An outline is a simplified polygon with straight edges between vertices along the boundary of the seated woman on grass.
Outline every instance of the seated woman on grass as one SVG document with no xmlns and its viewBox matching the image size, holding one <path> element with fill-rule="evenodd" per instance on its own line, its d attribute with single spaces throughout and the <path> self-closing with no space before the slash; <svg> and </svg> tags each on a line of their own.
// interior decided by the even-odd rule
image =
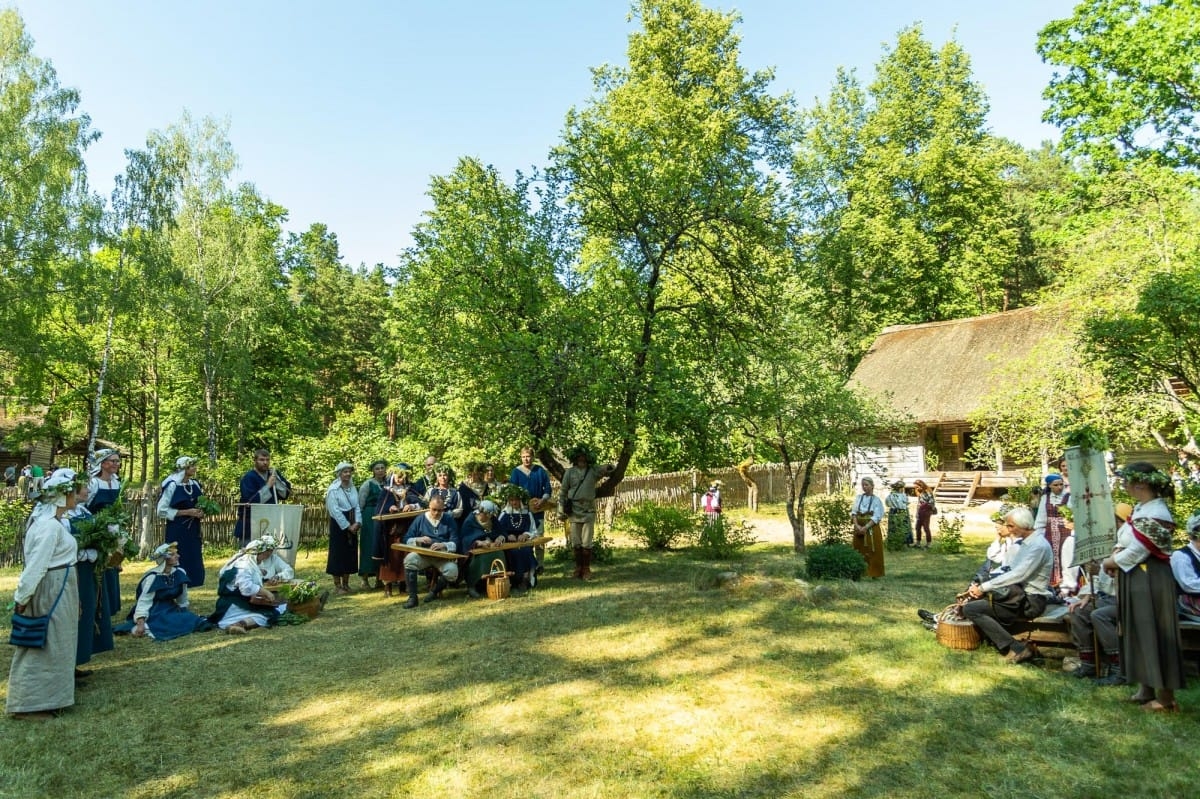
<svg viewBox="0 0 1200 799">
<path fill-rule="evenodd" d="M 213 626 L 207 619 L 189 610 L 188 587 L 190 578 L 184 569 L 179 567 L 180 557 L 176 543 L 165 543 L 154 550 L 151 557 L 157 564 L 144 575 L 137 586 L 135 603 L 125 622 L 113 629 L 116 633 L 167 641 L 195 632 L 212 630 Z"/>
<path fill-rule="evenodd" d="M 502 544 L 505 540 L 495 522 L 498 511 L 496 504 L 489 499 L 484 499 L 462 526 L 461 536 L 463 549 L 469 556 L 464 567 L 466 573 L 469 596 L 474 599 L 484 598 L 484 581 L 493 561 L 498 558 L 504 563 L 504 552 L 490 551 L 496 546 Z"/>
<path fill-rule="evenodd" d="M 273 537 L 267 536 L 261 539 L 253 539 L 221 568 L 218 578 L 218 599 L 213 613 L 208 620 L 230 634 L 245 634 L 248 630 L 274 625 L 286 607 L 286 603 L 274 595 L 265 584 L 261 564 L 269 560 L 274 553 L 275 543 Z"/>
</svg>

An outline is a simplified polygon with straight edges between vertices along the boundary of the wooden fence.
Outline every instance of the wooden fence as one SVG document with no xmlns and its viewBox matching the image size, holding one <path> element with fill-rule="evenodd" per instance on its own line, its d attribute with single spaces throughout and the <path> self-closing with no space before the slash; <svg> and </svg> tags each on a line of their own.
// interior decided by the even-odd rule
<svg viewBox="0 0 1200 799">
<path fill-rule="evenodd" d="M 617 513 L 635 504 L 644 501 L 699 510 L 704 492 L 713 479 L 722 480 L 722 505 L 727 510 L 747 506 L 748 488 L 735 469 L 729 468 L 702 473 L 690 471 L 624 478 L 614 497 L 601 501 L 600 516 L 610 522 Z M 165 523 L 157 518 L 156 509 L 161 490 L 156 483 L 146 488 L 126 488 L 125 500 L 132 514 L 131 529 L 145 547 L 152 548 L 163 542 Z M 216 547 L 231 547 L 234 541 L 235 507 L 239 499 L 239 490 L 209 485 L 205 493 L 226 511 L 207 518 L 200 524 L 203 543 Z M 288 501 L 303 504 L 300 540 L 300 548 L 323 548 L 328 531 L 328 517 L 324 504 L 324 491 L 295 488 Z M 763 504 L 780 503 L 786 501 L 786 474 L 781 464 L 762 464 L 751 467 L 750 471 L 758 486 L 758 501 Z M 835 471 L 821 471 L 814 475 L 810 495 L 841 490 L 844 478 Z M 0 566 L 8 566 L 21 561 L 22 531 L 14 530 L 0 540 L 11 540 L 15 532 L 15 545 L 0 553 Z M 19 500 L 17 488 L 4 488 L 3 495 L 7 501 Z"/>
</svg>

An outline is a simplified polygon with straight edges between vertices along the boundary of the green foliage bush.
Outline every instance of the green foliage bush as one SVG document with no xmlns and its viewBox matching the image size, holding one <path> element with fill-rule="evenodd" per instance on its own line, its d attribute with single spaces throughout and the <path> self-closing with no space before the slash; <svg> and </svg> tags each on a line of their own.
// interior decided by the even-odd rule
<svg viewBox="0 0 1200 799">
<path fill-rule="evenodd" d="M 745 520 L 733 520 L 721 514 L 712 519 L 705 521 L 700 528 L 696 548 L 703 557 L 718 560 L 738 557 L 746 548 L 757 542 L 754 526 Z"/>
<path fill-rule="evenodd" d="M 825 495 L 807 499 L 805 506 L 805 518 L 806 524 L 819 544 L 849 543 L 852 532 L 851 498 L 839 495 Z"/>
<path fill-rule="evenodd" d="M 669 550 L 680 544 L 689 543 L 697 539 L 702 517 L 693 512 L 672 506 L 660 505 L 651 501 L 644 501 L 633 506 L 623 512 L 613 524 L 616 529 L 638 541 L 650 550 Z"/>
<path fill-rule="evenodd" d="M 862 555 L 847 544 L 837 542 L 821 544 L 807 549 L 807 580 L 831 579 L 847 579 L 857 581 L 866 573 L 867 564 Z"/>
<path fill-rule="evenodd" d="M 962 536 L 965 521 L 962 513 L 944 513 L 939 516 L 937 532 L 937 539 L 939 551 L 946 554 L 958 554 L 965 551 Z"/>
<path fill-rule="evenodd" d="M 6 554 L 15 550 L 22 524 L 32 508 L 31 502 L 23 501 L 16 501 L 0 498 L 0 562 Z"/>
</svg>

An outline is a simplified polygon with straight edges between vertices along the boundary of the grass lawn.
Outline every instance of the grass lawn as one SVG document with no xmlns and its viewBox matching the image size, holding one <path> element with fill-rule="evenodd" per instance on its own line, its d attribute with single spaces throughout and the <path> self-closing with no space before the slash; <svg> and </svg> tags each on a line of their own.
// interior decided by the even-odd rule
<svg viewBox="0 0 1200 799">
<path fill-rule="evenodd" d="M 1061 673 L 1055 660 L 1036 667 L 1006 666 L 991 649 L 963 652 L 944 649 L 917 623 L 916 607 L 943 608 L 983 557 L 983 540 L 970 538 L 965 556 L 917 552 L 889 553 L 887 578 L 814 592 L 793 579 L 799 561 L 786 544 L 757 545 L 737 564 L 703 564 L 685 552 L 661 554 L 619 548 L 615 563 L 599 565 L 594 583 L 574 582 L 553 562 L 536 592 L 500 602 L 469 601 L 462 589 L 411 612 L 379 592 L 333 598 L 316 622 L 234 636 L 206 632 L 164 644 L 124 638 L 89 665 L 96 670 L 69 713 L 44 724 L 0 719 L 0 797 L 82 796 L 89 797 L 520 797 L 991 797 L 1190 796 L 1196 789 L 1191 765 L 1200 690 L 1181 691 L 1182 715 L 1154 717 L 1123 701 L 1133 689 L 1098 689 Z M 193 606 L 205 613 L 214 605 L 216 560 L 211 560 L 207 586 L 192 593 Z M 324 554 L 300 556 L 300 576 L 323 577 Z M 123 573 L 126 611 L 141 569 L 133 565 Z M 739 571 L 738 583 L 710 589 L 714 571 Z M 18 571 L 0 570 L 0 595 L 11 596 Z"/>
</svg>

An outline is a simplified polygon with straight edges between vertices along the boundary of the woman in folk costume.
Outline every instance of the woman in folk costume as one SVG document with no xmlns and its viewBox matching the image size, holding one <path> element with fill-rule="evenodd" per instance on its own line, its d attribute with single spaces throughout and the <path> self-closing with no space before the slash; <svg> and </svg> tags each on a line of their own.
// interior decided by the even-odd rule
<svg viewBox="0 0 1200 799">
<path fill-rule="evenodd" d="M 357 501 L 358 493 L 352 481 L 354 469 L 352 464 L 342 461 L 334 468 L 335 478 L 325 493 L 325 504 L 329 517 L 329 537 L 326 573 L 333 577 L 337 594 L 350 594 L 349 576 L 358 570 L 358 532 L 361 526 Z"/>
<path fill-rule="evenodd" d="M 463 518 L 464 510 L 462 499 L 458 489 L 454 488 L 455 473 L 452 467 L 447 464 L 438 462 L 434 467 L 434 484 L 427 489 L 423 497 L 423 503 L 427 507 L 430 500 L 435 496 L 441 497 L 444 502 L 444 512 L 446 516 L 454 519 L 456 524 Z"/>
<path fill-rule="evenodd" d="M 505 543 L 506 539 L 496 522 L 498 507 L 491 499 L 484 499 L 479 504 L 474 513 L 465 520 L 461 530 L 461 540 L 463 552 L 469 556 L 462 569 L 467 575 L 467 584 L 470 597 L 476 599 L 484 598 L 485 580 L 494 559 L 498 559 L 507 564 L 503 551 L 498 552 L 490 551 L 496 546 Z"/>
<path fill-rule="evenodd" d="M 935 495 L 923 480 L 917 479 L 914 483 L 914 492 L 918 501 L 916 528 L 913 542 L 913 546 L 921 546 L 922 533 L 924 533 L 925 546 L 926 550 L 931 545 L 931 517 L 937 513 Z"/>
<path fill-rule="evenodd" d="M 173 542 L 160 545 L 150 556 L 157 564 L 145 574 L 139 582 L 136 593 L 135 604 L 124 623 L 116 631 L 130 634 L 134 637 L 147 637 L 160 641 L 167 641 L 196 632 L 211 630 L 213 626 L 209 620 L 192 612 L 189 607 L 188 587 L 191 577 L 180 565 L 181 559 L 177 545 Z"/>
<path fill-rule="evenodd" d="M 243 634 L 252 629 L 274 625 L 286 607 L 266 586 L 261 566 L 274 552 L 276 541 L 268 535 L 251 541 L 222 566 L 218 575 L 218 599 L 213 613 L 208 617 L 208 621 L 231 634 Z"/>
<path fill-rule="evenodd" d="M 113 634 L 113 626 L 106 592 L 102 589 L 101 576 L 104 570 L 104 563 L 99 562 L 101 554 L 96 548 L 80 548 L 78 552 L 78 563 L 76 574 L 80 605 L 75 677 L 80 679 L 90 675 L 93 671 L 80 668 L 90 662 L 93 655 L 113 650 L 115 646 Z M 76 505 L 60 517 L 76 540 L 83 534 L 82 527 L 92 519 L 92 513 L 85 507 L 88 496 L 88 485 L 81 480 L 77 482 Z"/>
<path fill-rule="evenodd" d="M 1153 712 L 1174 712 L 1180 710 L 1174 692 L 1186 687 L 1185 673 L 1176 605 L 1177 588 L 1169 561 L 1175 524 L 1165 499 L 1174 499 L 1174 488 L 1170 477 L 1147 462 L 1134 462 L 1118 472 L 1128 492 L 1137 502 L 1129 519 L 1118 531 L 1116 549 L 1102 564 L 1106 572 L 1118 578 L 1118 600 L 1120 627 L 1122 631 L 1120 659 L 1129 682 L 1141 685 L 1131 700 Z"/>
<path fill-rule="evenodd" d="M 530 497 L 524 489 L 514 484 L 510 484 L 501 490 L 500 497 L 506 503 L 496 521 L 496 527 L 507 543 L 515 543 L 530 540 L 539 536 L 539 531 L 534 515 L 524 506 Z M 538 564 L 532 547 L 523 547 L 505 551 L 508 568 L 516 574 L 516 584 L 514 588 L 533 588 L 536 584 L 536 569 Z"/>
<path fill-rule="evenodd" d="M 197 505 L 204 492 L 200 483 L 194 479 L 197 471 L 197 459 L 187 456 L 180 456 L 175 463 L 175 471 L 162 482 L 162 492 L 157 507 L 157 515 L 166 521 L 165 540 L 177 542 L 179 565 L 187 575 L 189 585 L 194 588 L 204 585 L 205 580 L 205 567 L 203 557 L 203 543 L 200 526 L 205 514 Z"/>
<path fill-rule="evenodd" d="M 1078 587 L 1078 569 L 1068 566 L 1073 561 L 1075 540 L 1062 509 L 1070 506 L 1070 491 L 1066 490 L 1063 475 L 1051 473 L 1044 477 L 1045 490 L 1039 500 L 1034 530 L 1043 532 L 1051 547 L 1054 558 L 1049 586 L 1059 598 L 1073 595 Z"/>
<path fill-rule="evenodd" d="M 856 497 L 852 506 L 853 526 L 852 546 L 867 560 L 867 576 L 874 578 L 883 577 L 885 573 L 883 547 L 884 543 L 880 525 L 884 515 L 884 504 L 874 493 L 874 480 L 870 477 L 864 477 L 861 481 L 862 493 Z"/>
<path fill-rule="evenodd" d="M 720 480 L 713 480 L 703 498 L 703 511 L 708 521 L 714 521 L 720 516 L 722 511 L 721 498 L 721 488 L 723 484 Z"/>
<path fill-rule="evenodd" d="M 77 619 L 80 609 L 75 569 L 78 556 L 76 542 L 60 520 L 62 515 L 76 504 L 76 472 L 60 468 L 43 481 L 23 542 L 24 565 L 14 595 L 15 611 L 30 617 L 51 616 L 43 648 L 15 647 L 8 680 L 6 712 L 19 719 L 46 720 L 54 717 L 60 710 L 74 704 L 75 681 L 74 672 L 78 631 Z"/>
<path fill-rule="evenodd" d="M 101 449 L 96 452 L 93 458 L 93 465 L 89 472 L 91 478 L 88 484 L 89 496 L 87 507 L 94 514 L 116 503 L 120 497 L 121 485 L 119 474 L 121 463 L 120 453 L 112 449 Z M 103 571 L 102 582 L 111 614 L 116 614 L 120 609 L 120 593 L 119 566 L 108 566 Z"/>
<path fill-rule="evenodd" d="M 905 490 L 905 484 L 903 480 L 897 480 L 890 484 L 890 491 L 886 498 L 885 503 L 888 519 L 887 537 L 888 549 L 899 550 L 906 546 L 911 546 L 913 542 L 913 534 L 911 520 L 909 512 L 909 500 Z"/>
<path fill-rule="evenodd" d="M 387 460 L 375 460 L 370 466 L 371 476 L 360 485 L 358 492 L 358 507 L 361 526 L 359 533 L 359 565 L 358 572 L 363 590 L 371 588 L 369 578 L 376 577 L 374 589 L 383 587 L 379 578 L 379 563 L 374 558 L 376 546 L 377 525 L 373 518 L 377 514 L 376 510 L 383 494 L 383 486 L 387 479 Z"/>
<path fill-rule="evenodd" d="M 378 579 L 384 586 L 386 596 L 391 597 L 396 586 L 401 586 L 400 594 L 404 595 L 405 569 L 403 564 L 405 552 L 392 549 L 391 544 L 405 542 L 412 518 L 383 520 L 377 524 L 375 547 L 373 558 L 379 565 Z M 385 483 L 375 515 L 391 514 L 421 509 L 420 499 L 411 480 L 412 467 L 406 463 L 398 463 L 391 471 Z"/>
</svg>

